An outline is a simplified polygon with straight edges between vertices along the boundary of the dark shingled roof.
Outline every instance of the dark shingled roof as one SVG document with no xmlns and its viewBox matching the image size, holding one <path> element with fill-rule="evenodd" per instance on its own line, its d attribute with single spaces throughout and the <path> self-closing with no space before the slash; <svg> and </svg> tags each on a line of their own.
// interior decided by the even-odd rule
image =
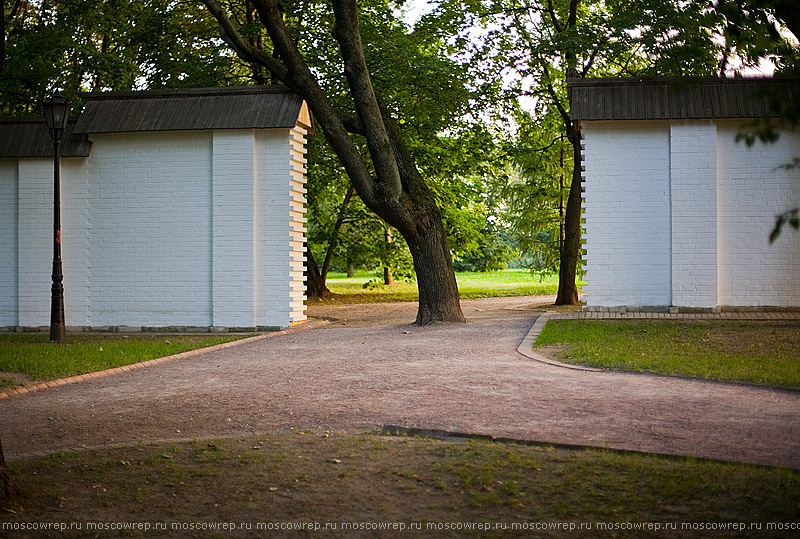
<svg viewBox="0 0 800 539">
<path fill-rule="evenodd" d="M 53 142 L 43 117 L 31 117 L 27 118 L 14 118 L 0 119 L 0 158 L 36 158 L 53 156 Z M 62 139 L 61 152 L 62 157 L 85 157 L 89 155 L 91 145 L 87 135 L 73 134 L 77 119 L 73 118 L 69 123 Z"/>
<path fill-rule="evenodd" d="M 177 89 L 135 92 L 109 92 L 85 93 L 81 95 L 86 104 L 75 131 L 77 133 L 105 133 L 155 131 L 234 129 L 290 128 L 299 123 L 311 129 L 311 120 L 307 107 L 301 98 L 282 86 L 246 86 L 200 89 Z"/>
<path fill-rule="evenodd" d="M 721 79 L 717 78 L 692 79 L 688 78 L 599 78 L 595 79 L 569 79 L 568 84 L 572 119 L 577 120 L 650 120 L 673 119 L 744 118 L 755 118 L 778 115 L 787 107 L 796 107 L 800 99 L 800 79 L 790 78 Z"/>
</svg>

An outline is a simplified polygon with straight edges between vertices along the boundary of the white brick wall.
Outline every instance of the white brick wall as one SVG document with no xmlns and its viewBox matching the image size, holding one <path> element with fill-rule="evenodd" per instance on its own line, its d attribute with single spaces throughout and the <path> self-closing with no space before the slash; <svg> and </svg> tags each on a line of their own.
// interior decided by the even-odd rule
<svg viewBox="0 0 800 539">
<path fill-rule="evenodd" d="M 776 215 L 794 207 L 800 207 L 800 168 L 787 169 L 781 166 L 800 156 L 800 133 L 784 132 L 776 143 L 767 144 L 757 143 L 749 149 L 743 142 L 734 142 L 739 124 L 721 121 L 717 140 L 719 195 L 719 304 L 729 306 L 800 306 L 800 233 L 787 226 L 773 244 L 768 243 L 768 237 L 774 226 Z"/>
<path fill-rule="evenodd" d="M 638 124 L 587 122 L 584 126 L 585 208 L 586 232 L 583 239 L 586 252 L 586 298 L 588 307 L 645 306 L 669 305 L 670 300 L 670 253 L 669 158 L 669 125 L 650 125 L 643 129 Z"/>
<path fill-rule="evenodd" d="M 671 305 L 693 307 L 713 308 L 717 306 L 717 186 L 716 178 L 717 156 L 714 150 L 717 134 L 714 122 L 673 122 L 670 127 L 670 156 L 672 239 L 672 298 Z"/>
<path fill-rule="evenodd" d="M 13 292 L 18 302 L 17 323 L 7 323 L 0 320 L 0 326 L 26 326 L 35 327 L 48 326 L 50 321 L 53 248 L 53 192 L 54 184 L 52 159 L 22 159 L 15 164 L 19 172 L 15 212 L 10 213 L 15 218 L 16 237 L 12 247 L 16 250 L 16 267 L 2 265 L 0 272 L 2 279 L 16 279 L 17 289 Z M 86 312 L 88 301 L 88 240 L 86 230 L 88 219 L 88 195 L 84 159 L 61 159 L 61 187 L 62 263 L 65 292 L 65 311 L 74 313 L 67 325 L 84 325 L 88 319 Z"/>
<path fill-rule="evenodd" d="M 211 326 L 211 300 L 209 286 L 211 275 L 210 203 L 211 137 L 209 132 L 185 132 L 177 135 L 173 133 L 151 133 L 96 135 L 91 137 L 93 145 L 89 163 L 89 180 L 91 187 L 90 229 L 91 326 L 165 326 L 178 325 Z"/>
<path fill-rule="evenodd" d="M 800 156 L 800 134 L 784 132 L 777 144 L 759 144 L 749 149 L 734 139 L 742 122 L 678 121 L 674 122 L 584 122 L 585 152 L 585 231 L 587 307 L 662 306 L 713 308 L 720 306 L 800 306 L 800 233 L 787 228 L 775 244 L 767 242 L 777 214 L 800 205 L 800 169 L 780 167 Z"/>
<path fill-rule="evenodd" d="M 21 159 L 18 164 L 19 176 L 18 191 L 19 201 L 18 220 L 18 282 L 19 326 L 48 326 L 50 318 L 50 294 L 52 263 L 53 221 L 53 162 L 46 160 Z M 65 185 L 62 189 L 62 201 L 69 190 Z M 62 173 L 62 183 L 68 183 L 69 179 Z M 63 240 L 68 241 L 69 234 Z"/>
<path fill-rule="evenodd" d="M 254 279 L 254 250 L 253 245 L 255 230 L 253 211 L 254 197 L 254 136 L 252 130 L 214 131 L 213 139 L 213 325 L 220 327 L 255 327 L 254 318 L 255 309 L 253 293 Z"/>
<path fill-rule="evenodd" d="M 17 227 L 18 219 L 18 187 L 17 160 L 0 160 L 0 326 L 18 326 L 18 255 L 17 242 L 18 231 Z"/>
<path fill-rule="evenodd" d="M 62 235 L 66 320 L 68 326 L 174 326 L 225 327 L 286 326 L 305 317 L 303 278 L 304 133 L 303 129 L 262 131 L 244 130 L 92 135 L 92 155 L 86 159 L 65 159 L 62 163 Z M 0 327 L 40 327 L 49 325 L 52 254 L 53 165 L 50 159 L 0 160 Z"/>
</svg>

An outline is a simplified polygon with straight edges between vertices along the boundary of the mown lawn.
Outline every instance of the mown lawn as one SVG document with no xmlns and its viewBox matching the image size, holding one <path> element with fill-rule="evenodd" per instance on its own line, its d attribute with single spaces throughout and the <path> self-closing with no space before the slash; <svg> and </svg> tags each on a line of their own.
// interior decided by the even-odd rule
<svg viewBox="0 0 800 539">
<path fill-rule="evenodd" d="M 492 272 L 457 272 L 456 277 L 461 299 L 472 299 L 476 298 L 556 294 L 558 286 L 558 276 L 554 274 L 533 275 L 529 270 L 510 269 Z M 418 301 L 417 283 L 398 282 L 386 287 L 374 274 L 366 271 L 358 271 L 353 278 L 349 278 L 343 273 L 330 273 L 326 285 L 335 296 L 324 301 L 327 303 L 362 303 Z"/>
<path fill-rule="evenodd" d="M 800 323 L 795 321 L 698 321 L 645 320 L 550 320 L 535 343 L 539 351 L 565 362 L 624 371 L 638 371 L 795 388 L 800 388 Z"/>
<path fill-rule="evenodd" d="M 180 442 L 66 453 L 12 462 L 11 473 L 20 493 L 0 503 L 3 523 L 53 522 L 82 524 L 83 529 L 35 536 L 70 537 L 96 537 L 86 523 L 147 523 L 166 526 L 167 532 L 131 530 L 124 537 L 262 537 L 266 536 L 375 537 L 697 537 L 791 537 L 786 528 L 769 531 L 770 523 L 783 526 L 800 521 L 800 471 L 760 466 L 599 450 L 573 450 L 480 441 L 454 442 L 372 433 L 298 433 L 266 433 L 237 438 Z M 257 531 L 260 522 L 292 527 L 307 526 L 303 531 Z M 390 532 L 362 526 L 404 525 L 406 530 Z M 236 531 L 213 530 L 222 523 L 236 523 Z M 104 537 L 124 535 L 118 530 L 99 534 Z M 312 533 L 317 524 L 323 532 Z"/>
<path fill-rule="evenodd" d="M 202 335 L 136 334 L 68 334 L 66 346 L 48 342 L 50 334 L 36 333 L 0 333 L 0 390 L 9 389 L 27 382 L 50 380 L 113 368 L 236 340 L 245 337 L 241 335 L 212 336 Z M 16 374 L 23 374 L 22 379 Z"/>
</svg>

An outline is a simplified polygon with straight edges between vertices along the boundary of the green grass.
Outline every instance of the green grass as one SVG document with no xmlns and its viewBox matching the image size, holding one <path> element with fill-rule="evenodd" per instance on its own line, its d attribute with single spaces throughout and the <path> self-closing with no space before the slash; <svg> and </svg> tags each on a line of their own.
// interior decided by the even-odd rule
<svg viewBox="0 0 800 539">
<path fill-rule="evenodd" d="M 241 335 L 212 336 L 204 335 L 177 335 L 159 334 L 155 335 L 135 334 L 128 335 L 114 334 L 68 334 L 66 345 L 48 343 L 49 335 L 40 333 L 9 333 L 0 335 L 0 371 L 22 373 L 33 380 L 49 380 L 103 370 L 157 358 L 240 339 Z M 0 389 L 15 385 L 9 378 L 0 376 Z"/>
<path fill-rule="evenodd" d="M 767 523 L 790 523 L 800 521 L 800 470 L 600 450 L 572 450 L 479 441 L 460 443 L 372 433 L 297 434 L 267 433 L 246 437 L 174 443 L 64 453 L 12 462 L 10 469 L 19 494 L 0 502 L 3 522 L 157 522 L 196 523 L 237 522 L 338 523 L 338 527 L 322 533 L 321 537 L 350 537 L 355 534 L 342 528 L 342 522 L 376 522 L 422 524 L 420 536 L 523 537 L 695 537 L 699 534 L 682 528 L 683 523 L 745 523 L 744 532 L 700 532 L 699 536 L 752 537 L 751 525 L 762 527 L 756 536 L 791 537 L 791 532 L 768 532 Z M 489 522 L 492 527 L 484 531 L 444 530 L 445 523 Z M 532 527 L 535 523 L 575 523 L 576 531 Z M 57 537 L 87 537 L 86 528 L 81 532 L 69 531 Z M 632 529 L 630 523 L 655 523 L 650 529 Z M 234 536 L 261 536 L 254 527 L 248 532 Z M 125 536 L 153 536 L 132 531 Z M 374 532 L 356 536 L 384 536 Z"/>
<path fill-rule="evenodd" d="M 460 272 L 456 274 L 461 299 L 472 299 L 476 298 L 556 294 L 558 286 L 558 276 L 554 274 L 532 275 L 530 271 L 510 269 L 492 272 Z M 330 273 L 326 285 L 337 296 L 325 302 L 354 303 L 366 303 L 412 301 L 418 301 L 417 283 L 396 283 L 390 286 L 374 284 L 365 289 L 364 284 L 376 279 L 375 274 L 365 271 L 359 271 L 350 279 L 343 273 Z"/>
<path fill-rule="evenodd" d="M 667 321 L 639 320 L 635 321 L 569 320 L 551 320 L 545 327 L 535 345 L 548 354 L 566 362 L 596 367 L 629 371 L 638 371 L 795 388 L 800 388 L 800 333 L 797 322 Z"/>
</svg>

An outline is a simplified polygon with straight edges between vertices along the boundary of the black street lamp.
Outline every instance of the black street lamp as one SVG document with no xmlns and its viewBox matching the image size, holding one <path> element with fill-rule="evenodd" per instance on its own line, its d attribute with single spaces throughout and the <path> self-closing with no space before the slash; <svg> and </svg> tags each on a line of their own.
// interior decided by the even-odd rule
<svg viewBox="0 0 800 539">
<path fill-rule="evenodd" d="M 66 340 L 63 279 L 61 253 L 60 184 L 60 144 L 68 122 L 70 111 L 70 103 L 56 90 L 52 97 L 44 102 L 44 116 L 53 141 L 54 151 L 54 225 L 51 306 L 50 341 L 64 344 Z"/>
</svg>

